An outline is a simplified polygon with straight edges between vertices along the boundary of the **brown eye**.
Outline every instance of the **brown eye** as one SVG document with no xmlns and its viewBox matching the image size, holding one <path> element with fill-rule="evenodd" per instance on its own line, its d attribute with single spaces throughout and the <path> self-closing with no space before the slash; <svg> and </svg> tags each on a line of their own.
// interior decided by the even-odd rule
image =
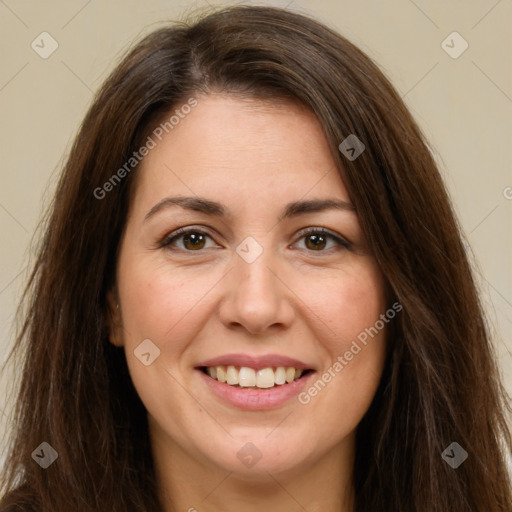
<svg viewBox="0 0 512 512">
<path fill-rule="evenodd" d="M 208 233 L 195 229 L 180 229 L 175 232 L 167 236 L 160 242 L 159 247 L 162 248 L 167 248 L 173 250 L 179 250 L 191 252 L 198 252 L 206 247 L 207 239 L 213 240 Z"/>
<path fill-rule="evenodd" d="M 313 250 L 324 249 L 326 245 L 326 237 L 322 235 L 321 235 L 311 234 L 313 235 L 308 235 L 305 237 L 306 241 L 306 245 L 308 248 Z"/>
<path fill-rule="evenodd" d="M 202 249 L 205 244 L 205 236 L 201 233 L 192 232 L 183 236 L 183 244 L 185 248 L 191 250 Z"/>
<path fill-rule="evenodd" d="M 326 253 L 331 252 L 331 249 L 350 249 L 350 243 L 339 236 L 323 228 L 314 228 L 303 232 L 300 241 L 304 240 L 305 249 L 311 252 L 324 252 Z"/>
</svg>

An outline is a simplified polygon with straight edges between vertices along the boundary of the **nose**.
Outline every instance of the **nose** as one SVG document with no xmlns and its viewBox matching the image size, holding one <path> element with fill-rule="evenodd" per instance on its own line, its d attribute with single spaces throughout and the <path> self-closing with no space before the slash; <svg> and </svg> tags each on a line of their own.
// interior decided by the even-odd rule
<svg viewBox="0 0 512 512">
<path fill-rule="evenodd" d="M 232 271 L 228 273 L 227 279 L 224 284 L 226 288 L 219 310 L 220 320 L 229 328 L 243 327 L 250 333 L 256 335 L 264 332 L 270 328 L 284 329 L 290 326 L 296 313 L 291 300 L 293 294 L 278 272 L 270 267 L 277 267 L 271 262 L 272 258 L 268 251 L 264 251 L 255 261 L 249 263 L 237 255 Z"/>
</svg>

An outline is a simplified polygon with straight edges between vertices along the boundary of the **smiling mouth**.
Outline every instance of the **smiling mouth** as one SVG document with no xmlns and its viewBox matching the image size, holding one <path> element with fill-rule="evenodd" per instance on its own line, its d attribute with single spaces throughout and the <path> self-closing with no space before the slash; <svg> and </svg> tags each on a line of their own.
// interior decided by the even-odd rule
<svg viewBox="0 0 512 512">
<path fill-rule="evenodd" d="M 291 367 L 269 367 L 258 369 L 228 365 L 228 366 L 199 367 L 200 370 L 214 380 L 236 388 L 259 389 L 265 389 L 272 388 L 276 386 L 285 386 L 308 375 L 313 370 L 307 370 Z"/>
</svg>

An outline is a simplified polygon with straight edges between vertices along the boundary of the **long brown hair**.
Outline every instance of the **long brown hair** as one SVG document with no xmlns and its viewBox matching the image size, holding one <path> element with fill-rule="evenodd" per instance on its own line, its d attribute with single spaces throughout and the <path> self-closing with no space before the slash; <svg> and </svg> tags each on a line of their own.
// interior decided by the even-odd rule
<svg viewBox="0 0 512 512">
<path fill-rule="evenodd" d="M 460 231 L 436 165 L 420 130 L 386 77 L 364 53 L 330 28 L 306 16 L 278 8 L 238 6 L 214 12 L 189 25 L 179 24 L 153 31 L 129 52 L 98 92 L 76 138 L 45 221 L 43 240 L 20 309 L 22 320 L 13 353 L 19 356 L 21 380 L 13 415 L 10 448 L 2 477 L 3 505 L 26 504 L 44 512 L 79 511 L 160 511 L 148 437 L 146 412 L 131 382 L 123 350 L 108 343 L 106 294 L 114 284 L 118 245 L 126 218 L 135 171 L 128 173 L 100 199 L 96 193 L 134 154 L 161 117 L 192 95 L 219 91 L 267 99 L 291 98 L 309 108 L 318 117 L 373 253 L 385 277 L 389 292 L 404 308 L 393 324 L 385 367 L 377 393 L 357 431 L 354 476 L 357 512 L 511 512 L 512 495 L 504 454 L 512 451 L 512 438 L 506 422 L 511 411 L 498 369 Z M 58 452 L 58 459 L 45 470 L 35 463 L 31 454 L 45 441 Z M 345 157 L 337 146 L 352 133 L 365 144 L 365 152 L 355 160 Z M 455 441 L 469 456 L 456 470 L 441 455 Z"/>
</svg>

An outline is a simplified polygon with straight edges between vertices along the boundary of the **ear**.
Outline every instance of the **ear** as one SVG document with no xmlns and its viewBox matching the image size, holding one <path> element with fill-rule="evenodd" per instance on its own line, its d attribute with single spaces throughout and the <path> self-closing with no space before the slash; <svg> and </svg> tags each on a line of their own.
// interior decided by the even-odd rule
<svg viewBox="0 0 512 512">
<path fill-rule="evenodd" d="M 122 347 L 124 344 L 122 324 L 121 314 L 117 297 L 117 293 L 110 289 L 107 293 L 107 321 L 108 335 L 110 343 L 118 347 Z"/>
</svg>

